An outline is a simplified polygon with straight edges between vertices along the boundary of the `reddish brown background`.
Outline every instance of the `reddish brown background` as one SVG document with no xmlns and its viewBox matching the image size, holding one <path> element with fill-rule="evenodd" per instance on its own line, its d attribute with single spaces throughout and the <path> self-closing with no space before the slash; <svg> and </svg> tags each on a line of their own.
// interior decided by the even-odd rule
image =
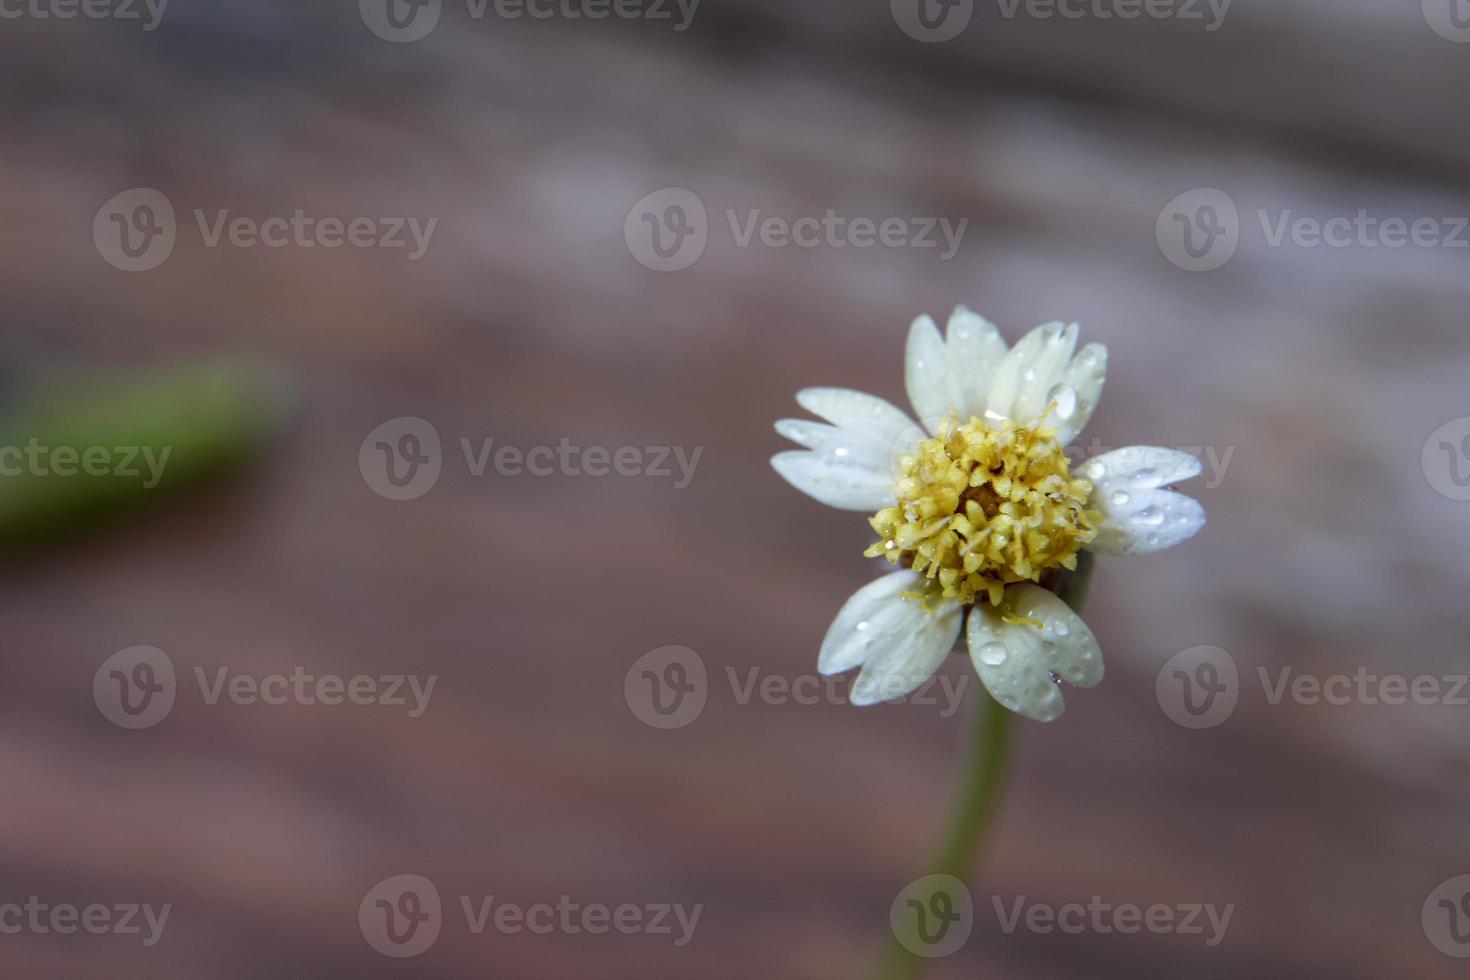
<svg viewBox="0 0 1470 980">
<path fill-rule="evenodd" d="M 898 32 L 884 3 L 706 0 L 687 33 L 650 23 L 471 22 L 455 9 L 425 42 L 389 46 L 365 31 L 352 5 L 174 3 L 156 33 L 110 22 L 1 22 L 0 281 L 11 375 L 71 364 L 146 365 L 226 350 L 259 357 L 296 378 L 302 406 L 290 433 L 250 476 L 67 550 L 7 563 L 0 584 L 0 900 L 173 902 L 166 939 L 152 950 L 112 937 L 0 937 L 0 972 L 14 977 L 858 977 L 886 938 L 888 902 L 918 869 L 946 803 L 966 724 L 921 708 L 736 704 L 720 684 L 697 722 L 673 733 L 646 728 L 623 702 L 624 672 L 646 650 L 681 643 L 723 670 L 810 673 L 823 631 L 843 599 L 870 576 L 861 517 L 823 509 L 779 482 L 766 464 L 798 387 L 849 384 L 901 402 L 903 332 L 911 316 L 969 303 L 1015 336 L 1044 319 L 1075 319 L 1113 354 L 1108 388 L 1090 433 L 1113 446 L 1138 442 L 1235 450 L 1220 486 L 1194 485 L 1211 521 L 1196 541 L 1152 559 L 1103 561 L 1088 611 L 1110 676 L 1053 726 L 1023 725 L 1012 787 L 975 892 L 981 920 L 969 947 L 931 971 L 935 977 L 1455 977 L 1464 969 L 1425 940 L 1419 908 L 1436 884 L 1470 870 L 1466 708 L 1268 705 L 1254 671 L 1448 673 L 1465 671 L 1467 506 L 1435 494 L 1420 467 L 1421 447 L 1440 423 L 1469 413 L 1466 250 L 1267 249 L 1256 224 L 1229 266 L 1188 274 L 1166 262 L 1153 237 L 1159 209 L 1182 190 L 1217 185 L 1253 210 L 1448 216 L 1470 213 L 1469 49 L 1431 33 L 1415 3 L 1237 1 L 1219 32 L 1176 22 L 1006 20 L 984 3 L 962 40 L 923 46 Z M 91 675 L 114 650 L 146 642 L 185 668 L 438 673 L 432 710 L 416 721 L 390 710 L 181 705 L 159 728 L 131 734 L 108 725 L 90 701 Z M 158 187 L 181 209 L 439 216 L 430 254 L 205 249 L 190 235 L 160 270 L 127 276 L 98 258 L 89 229 L 101 202 L 130 186 Z M 355 909 L 373 883 L 402 871 L 429 875 L 443 891 L 536 901 L 704 903 L 696 939 L 682 950 L 657 937 L 474 937 L 453 926 L 421 960 L 389 961 L 363 943 Z M 472 479 L 457 465 L 422 500 L 394 504 L 371 493 L 356 468 L 359 443 L 380 422 L 403 414 L 432 420 L 446 440 L 704 447 L 691 487 L 653 479 Z M 954 262 L 924 250 L 737 249 L 720 227 L 725 208 L 783 214 L 942 215 L 973 220 Z M 1098 894 L 1114 902 L 1236 903 L 1228 939 L 1213 950 L 1186 936 L 1003 935 L 989 912 L 991 894 L 1061 905 Z M 637 199 L 667 185 L 696 189 L 718 222 L 706 256 L 680 274 L 648 272 L 624 248 L 622 220 Z M 1202 643 L 1229 649 L 1249 679 L 1236 715 L 1209 732 L 1176 728 L 1155 703 L 1154 675 L 1171 654 Z"/>
</svg>

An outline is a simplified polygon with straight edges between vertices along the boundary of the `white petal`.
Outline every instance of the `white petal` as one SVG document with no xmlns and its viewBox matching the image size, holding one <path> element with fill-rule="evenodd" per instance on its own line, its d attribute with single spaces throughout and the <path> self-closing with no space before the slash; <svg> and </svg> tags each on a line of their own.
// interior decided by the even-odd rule
<svg viewBox="0 0 1470 980">
<path fill-rule="evenodd" d="M 959 603 L 947 602 L 930 613 L 917 600 L 901 598 L 903 592 L 918 591 L 923 579 L 909 570 L 884 576 L 859 590 L 841 609 L 824 639 L 818 665 L 822 675 L 836 674 L 860 666 L 865 667 L 850 691 L 850 703 L 861 706 L 901 697 L 921 687 L 935 672 L 952 649 L 959 634 L 963 610 Z"/>
<path fill-rule="evenodd" d="M 858 464 L 845 462 L 810 451 L 788 451 L 773 456 L 771 462 L 774 469 L 793 486 L 822 503 L 840 510 L 873 512 L 893 504 L 893 481 L 887 470 L 874 470 Z"/>
<path fill-rule="evenodd" d="M 946 328 L 946 354 L 951 388 L 958 396 L 961 421 L 967 421 L 972 416 L 983 416 L 986 408 L 986 398 L 993 376 L 1007 354 L 1007 347 L 996 325 L 961 305 L 952 313 Z"/>
<path fill-rule="evenodd" d="M 835 463 L 845 463 L 888 475 L 889 483 L 895 482 L 890 457 L 892 448 L 881 439 L 871 434 L 802 419 L 782 419 L 775 424 L 776 432 Z"/>
<path fill-rule="evenodd" d="M 1045 340 L 1033 361 L 1022 373 L 1022 384 L 1013 407 L 1013 417 L 1022 424 L 1030 424 L 1040 419 L 1058 386 L 1062 385 L 1076 346 L 1079 328 L 1075 323 L 1064 328 L 1058 333 L 1049 330 L 1043 334 Z"/>
<path fill-rule="evenodd" d="M 1010 351 L 996 372 L 987 397 L 987 412 L 991 415 L 1010 419 L 1021 425 L 1031 425 L 1038 421 L 1048 402 L 1052 389 L 1062 382 L 1076 342 L 1078 325 L 1065 326 L 1058 321 L 1033 329 Z"/>
<path fill-rule="evenodd" d="M 1088 505 L 1105 516 L 1095 539 L 1087 546 L 1090 551 L 1114 555 L 1145 554 L 1169 548 L 1195 535 L 1206 524 L 1203 508 L 1196 500 L 1162 487 L 1200 474 L 1202 466 L 1197 458 L 1181 451 L 1159 447 L 1134 446 L 1104 454 L 1086 462 L 1081 471 L 1095 486 Z"/>
<path fill-rule="evenodd" d="M 947 347 L 933 320 L 926 315 L 916 318 L 912 323 L 906 344 L 905 365 L 905 382 L 908 395 L 920 422 L 930 433 L 938 433 L 939 424 L 961 412 L 961 394 L 951 375 Z"/>
<path fill-rule="evenodd" d="M 799 420 L 784 420 L 776 425 L 779 433 L 824 455 L 836 457 L 833 461 L 840 464 L 857 462 L 876 473 L 881 470 L 891 487 L 902 475 L 900 462 L 904 456 L 910 454 L 927 433 L 902 411 L 883 399 L 850 389 L 826 388 L 807 388 L 797 393 L 796 400 L 806 409 L 828 420 L 842 436 L 835 435 L 828 427 Z"/>
<path fill-rule="evenodd" d="M 969 618 L 967 637 L 972 662 L 986 688 L 997 701 L 1010 710 L 1039 721 L 1053 721 L 1063 713 L 1065 704 L 1053 673 L 1078 687 L 1089 688 L 1101 682 L 1104 672 L 1102 656 L 1091 630 L 1058 596 L 1036 585 L 1022 584 L 1008 587 L 1001 611 L 985 602 L 976 605 Z M 1041 627 L 1006 623 L 1002 617 L 1002 610 L 1043 623 Z"/>
<path fill-rule="evenodd" d="M 1130 494 L 1129 502 L 1122 506 L 1112 503 L 1097 508 L 1106 514 L 1096 538 L 1086 546 L 1088 550 L 1103 554 L 1116 555 L 1146 554 L 1170 548 L 1194 536 L 1205 524 L 1205 514 L 1199 502 L 1182 494 L 1164 490 L 1145 490 Z"/>
<path fill-rule="evenodd" d="M 816 387 L 804 389 L 796 394 L 796 401 L 805 409 L 835 425 L 853 432 L 872 436 L 892 446 L 914 429 L 914 424 L 905 413 L 884 399 L 849 389 Z"/>
<path fill-rule="evenodd" d="M 904 592 L 917 587 L 919 576 L 910 570 L 886 575 L 865 585 L 846 601 L 826 633 L 820 652 L 818 668 L 822 675 L 838 674 L 863 665 L 877 648 L 878 631 L 891 627 L 887 614 L 898 610 L 890 605 Z"/>
<path fill-rule="evenodd" d="M 1070 444 L 1088 423 L 1100 399 L 1106 377 L 1107 355 L 1106 347 L 1100 344 L 1092 343 L 1087 345 L 1074 357 L 1064 373 L 1062 385 L 1073 392 L 1075 399 L 1075 407 L 1069 416 L 1060 411 L 1051 418 L 1057 429 L 1057 437 L 1063 446 Z"/>
<path fill-rule="evenodd" d="M 918 601 L 902 600 L 909 622 L 907 628 L 895 636 L 889 645 L 877 651 L 865 664 L 849 692 L 849 703 L 855 706 L 867 706 L 904 697 L 916 691 L 932 678 L 954 648 L 960 633 L 963 619 L 963 607 L 957 602 L 947 601 L 931 612 L 925 612 Z"/>
</svg>

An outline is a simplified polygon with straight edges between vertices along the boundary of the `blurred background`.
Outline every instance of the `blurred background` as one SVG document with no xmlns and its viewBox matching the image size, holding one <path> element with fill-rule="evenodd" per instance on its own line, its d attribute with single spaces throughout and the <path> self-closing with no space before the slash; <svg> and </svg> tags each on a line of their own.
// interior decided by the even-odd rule
<svg viewBox="0 0 1470 980">
<path fill-rule="evenodd" d="M 1020 723 L 1012 780 L 973 892 L 969 939 L 930 967 L 931 977 L 1452 977 L 1470 949 L 1470 713 L 1466 698 L 1470 516 L 1470 126 L 1470 5 L 1458 0 L 1157 1 L 777 0 L 336 3 L 19 0 L 0 6 L 0 285 L 0 465 L 0 964 L 14 978 L 862 977 L 888 940 L 890 903 L 922 869 L 945 815 L 979 686 L 962 656 L 918 702 L 859 710 L 812 677 L 821 636 L 844 599 L 874 575 L 863 516 L 826 509 L 786 486 L 767 464 L 802 386 L 854 386 L 905 406 L 901 353 L 909 320 L 967 304 L 999 323 L 1010 341 L 1044 320 L 1074 321 L 1112 352 L 1107 390 L 1081 445 L 1153 444 L 1197 451 L 1209 526 L 1188 544 L 1146 559 L 1100 561 L 1087 611 L 1110 674 L 1052 725 Z M 1226 931 L 1002 928 L 1015 904 L 1233 908 Z M 479 915 L 541 904 L 581 909 L 536 932 Z M 1205 716 L 1179 708 L 1178 664 L 1224 699 Z M 624 907 L 628 928 L 593 932 L 582 912 Z M 65 932 L 67 904 L 97 928 Z"/>
</svg>

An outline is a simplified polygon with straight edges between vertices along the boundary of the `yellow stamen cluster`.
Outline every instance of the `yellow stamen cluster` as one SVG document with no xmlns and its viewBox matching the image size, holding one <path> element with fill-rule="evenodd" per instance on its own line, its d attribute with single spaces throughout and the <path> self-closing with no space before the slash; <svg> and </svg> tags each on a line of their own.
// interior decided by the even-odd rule
<svg viewBox="0 0 1470 980">
<path fill-rule="evenodd" d="M 1000 606 L 1006 584 L 1040 580 L 1043 573 L 1053 568 L 1075 569 L 1077 549 L 1093 539 L 1100 515 L 1084 506 L 1093 488 L 1088 481 L 1070 476 L 1067 458 L 1052 429 L 1032 429 L 1006 421 L 990 423 L 973 417 L 968 423 L 946 422 L 938 435 L 920 443 L 913 454 L 900 459 L 902 476 L 894 491 L 898 505 L 881 510 L 868 521 L 881 539 L 865 552 L 869 557 L 884 556 L 925 575 L 938 593 L 968 605 L 982 596 Z"/>
</svg>

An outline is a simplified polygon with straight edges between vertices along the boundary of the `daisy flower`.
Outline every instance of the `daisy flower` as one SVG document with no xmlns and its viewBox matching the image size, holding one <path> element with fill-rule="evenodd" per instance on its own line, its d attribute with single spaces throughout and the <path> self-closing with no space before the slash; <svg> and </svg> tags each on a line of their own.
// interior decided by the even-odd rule
<svg viewBox="0 0 1470 980">
<path fill-rule="evenodd" d="M 797 489 L 834 508 L 875 513 L 868 520 L 878 539 L 866 552 L 901 568 L 859 589 L 839 611 L 822 644 L 818 668 L 825 676 L 862 668 L 848 699 L 860 706 L 911 694 L 933 675 L 965 629 L 973 666 L 991 695 L 1009 710 L 1039 721 L 1052 721 L 1064 711 L 1061 682 L 1088 689 L 1103 679 L 1102 655 L 1090 629 L 1053 590 L 1063 575 L 1076 569 L 1080 551 L 1123 556 L 1160 551 L 1192 537 L 1206 522 L 1201 504 L 1168 488 L 1170 484 L 1200 474 L 1200 462 L 1185 452 L 1143 445 L 1104 453 L 1072 470 L 1066 448 L 1087 423 L 1100 398 L 1106 371 L 1107 348 L 1093 343 L 1076 352 L 1077 324 L 1038 326 L 1009 351 L 996 326 L 962 306 L 949 318 L 944 337 L 928 315 L 914 321 L 907 340 L 905 382 L 918 423 L 882 398 L 843 388 L 809 388 L 797 393 L 797 403 L 829 424 L 787 418 L 775 424 L 778 433 L 806 448 L 773 456 L 774 469 Z"/>
</svg>

